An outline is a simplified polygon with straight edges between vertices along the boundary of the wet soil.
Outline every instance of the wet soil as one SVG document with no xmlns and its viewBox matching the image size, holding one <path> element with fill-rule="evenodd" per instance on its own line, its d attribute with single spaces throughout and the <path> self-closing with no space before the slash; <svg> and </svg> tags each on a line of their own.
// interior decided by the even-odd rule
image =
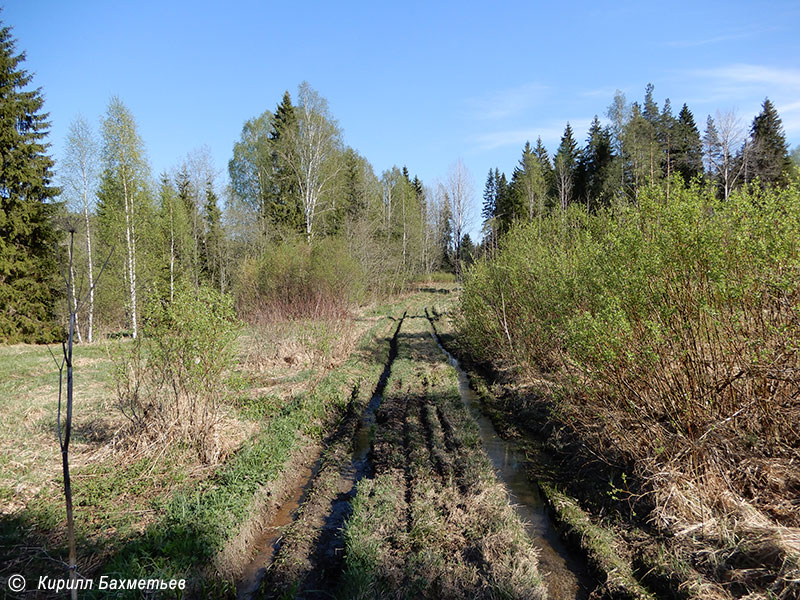
<svg viewBox="0 0 800 600">
<path fill-rule="evenodd" d="M 300 598 L 329 597 L 324 590 L 333 589 L 342 567 L 344 545 L 340 534 L 350 510 L 358 481 L 371 475 L 371 434 L 375 419 L 397 350 L 397 338 L 405 315 L 399 319 L 391 339 L 387 361 L 369 400 L 360 413 L 355 397 L 349 411 L 327 443 L 325 451 L 302 485 L 297 488 L 291 500 L 283 506 L 263 536 L 262 546 L 248 570 L 255 575 L 237 585 L 240 600 L 255 598 L 270 598 L 288 595 Z"/>
<path fill-rule="evenodd" d="M 551 599 L 587 599 L 594 583 L 588 575 L 585 562 L 565 548 L 551 523 L 535 482 L 530 482 L 526 470 L 527 458 L 522 447 L 501 438 L 482 411 L 465 372 L 435 336 L 413 342 L 432 346 L 435 341 L 458 373 L 461 402 L 477 425 L 480 439 L 477 447 L 466 448 L 460 424 L 445 405 L 422 394 L 403 396 L 384 403 L 384 393 L 396 356 L 405 314 L 399 321 L 390 342 L 389 356 L 369 401 L 352 401 L 351 409 L 328 440 L 321 457 L 297 476 L 298 484 L 256 541 L 257 553 L 237 585 L 238 599 L 290 597 L 299 598 L 329 598 L 340 585 L 345 562 L 343 530 L 349 517 L 359 481 L 374 477 L 377 469 L 396 478 L 398 484 L 405 488 L 405 508 L 400 520 L 406 530 L 397 535 L 409 535 L 413 526 L 412 503 L 444 493 L 453 484 L 466 499 L 482 484 L 475 478 L 475 452 L 486 452 L 499 481 L 504 485 L 532 543 L 539 549 L 539 567 Z M 478 553 L 468 548 L 459 560 L 469 562 L 483 580 L 491 579 L 494 566 Z M 409 584 L 402 574 L 402 560 L 388 579 L 405 586 Z M 397 556 L 414 549 L 398 542 Z M 471 592 L 480 598 L 482 583 Z M 448 582 L 438 582 L 445 596 Z M 413 315 L 427 322 L 426 314 Z"/>
<path fill-rule="evenodd" d="M 514 509 L 526 525 L 526 530 L 540 550 L 539 563 L 551 598 L 562 599 L 586 599 L 596 584 L 590 575 L 584 558 L 571 550 L 564 544 L 548 513 L 547 507 L 535 482 L 531 481 L 528 474 L 529 459 L 522 445 L 513 440 L 505 439 L 499 436 L 490 418 L 483 413 L 479 397 L 471 387 L 468 375 L 461 367 L 459 362 L 442 344 L 431 321 L 435 341 L 458 374 L 460 394 L 463 402 L 478 425 L 483 448 L 489 457 L 498 477 L 508 489 Z"/>
</svg>

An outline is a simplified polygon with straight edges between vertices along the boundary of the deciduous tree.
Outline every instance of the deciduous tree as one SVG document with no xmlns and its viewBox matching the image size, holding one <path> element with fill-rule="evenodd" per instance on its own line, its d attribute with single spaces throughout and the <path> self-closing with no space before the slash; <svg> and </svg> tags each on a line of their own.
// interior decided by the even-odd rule
<svg viewBox="0 0 800 600">
<path fill-rule="evenodd" d="M 104 170 L 99 195 L 99 213 L 106 230 L 107 240 L 110 244 L 121 237 L 125 240 L 124 280 L 128 296 L 127 306 L 128 318 L 133 338 L 138 337 L 138 290 L 137 247 L 139 240 L 138 227 L 149 202 L 148 191 L 149 168 L 145 156 L 144 144 L 138 132 L 135 120 L 129 109 L 117 96 L 111 98 L 102 126 L 103 146 L 102 154 Z"/>
<path fill-rule="evenodd" d="M 306 239 L 310 242 L 313 237 L 315 222 L 319 214 L 327 208 L 321 204 L 326 189 L 341 167 L 340 163 L 334 159 L 336 154 L 342 147 L 340 129 L 329 113 L 327 102 L 306 82 L 302 82 L 298 89 L 298 104 L 296 108 L 297 128 L 289 134 L 286 145 L 281 147 L 279 151 L 295 178 L 302 206 Z"/>
<path fill-rule="evenodd" d="M 83 117 L 77 117 L 71 124 L 67 137 L 65 155 L 62 164 L 62 174 L 64 194 L 71 209 L 83 214 L 86 258 L 88 293 L 87 316 L 87 342 L 92 343 L 94 335 L 94 262 L 92 242 L 92 222 L 99 169 L 99 149 L 92 129 Z"/>
</svg>

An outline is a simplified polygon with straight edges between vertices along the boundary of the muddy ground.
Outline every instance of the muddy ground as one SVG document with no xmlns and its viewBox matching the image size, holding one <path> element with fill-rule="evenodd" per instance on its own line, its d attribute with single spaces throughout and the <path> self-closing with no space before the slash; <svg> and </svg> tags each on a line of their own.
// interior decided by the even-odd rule
<svg viewBox="0 0 800 600">
<path fill-rule="evenodd" d="M 253 561 L 239 578 L 238 598 L 548 598 L 548 575 L 539 569 L 539 544 L 512 506 L 510 495 L 483 448 L 479 431 L 460 395 L 458 375 L 435 339 L 423 299 L 409 300 L 405 316 L 399 318 L 388 346 L 386 366 L 369 397 L 355 394 L 346 415 L 327 439 L 321 454 L 286 502 L 291 510 L 280 507 L 251 551 Z M 574 583 L 570 589 L 565 598 L 583 597 Z"/>
<path fill-rule="evenodd" d="M 470 380 L 446 349 L 459 353 L 451 325 L 442 315 L 449 304 L 446 294 L 415 296 L 405 302 L 405 314 L 396 316 L 384 346 L 374 351 L 386 357 L 383 373 L 353 397 L 346 413 L 326 439 L 320 454 L 308 457 L 298 470 L 293 492 L 251 550 L 252 561 L 239 580 L 238 598 L 550 598 L 575 600 L 587 598 L 732 598 L 737 596 L 683 558 L 674 542 L 652 532 L 631 494 L 608 464 L 604 464 L 558 419 L 557 404 L 544 388 L 533 391 L 513 383 L 513 374 L 483 371 L 467 361 Z"/>
</svg>

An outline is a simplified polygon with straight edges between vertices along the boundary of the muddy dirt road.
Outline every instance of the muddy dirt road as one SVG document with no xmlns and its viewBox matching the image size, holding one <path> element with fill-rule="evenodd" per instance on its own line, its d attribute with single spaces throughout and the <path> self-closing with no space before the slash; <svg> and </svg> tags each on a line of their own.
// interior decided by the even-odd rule
<svg viewBox="0 0 800 600">
<path fill-rule="evenodd" d="M 586 598 L 590 586 L 579 561 L 568 555 L 553 533 L 534 486 L 523 474 L 524 457 L 496 435 L 471 402 L 466 376 L 439 344 L 424 306 L 419 300 L 409 302 L 405 312 L 394 318 L 385 346 L 386 366 L 377 381 L 364 383 L 374 389 L 371 395 L 355 394 L 348 411 L 324 444 L 320 455 L 296 473 L 296 485 L 255 544 L 253 559 L 237 585 L 238 598 Z"/>
</svg>

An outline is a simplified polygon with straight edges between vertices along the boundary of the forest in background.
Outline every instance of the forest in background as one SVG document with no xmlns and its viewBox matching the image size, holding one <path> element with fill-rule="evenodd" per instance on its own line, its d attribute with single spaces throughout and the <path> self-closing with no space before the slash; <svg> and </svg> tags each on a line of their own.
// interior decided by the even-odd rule
<svg viewBox="0 0 800 600">
<path fill-rule="evenodd" d="M 129 422 L 114 434 L 132 456 L 174 446 L 192 456 L 185 464 L 223 465 L 222 475 L 192 514 L 181 495 L 170 501 L 167 522 L 209 524 L 207 538 L 187 537 L 179 555 L 189 565 L 212 559 L 244 519 L 248 498 L 260 488 L 262 456 L 288 457 L 302 428 L 317 442 L 334 412 L 324 389 L 310 400 L 239 396 L 233 340 L 243 319 L 253 324 L 347 316 L 358 303 L 404 290 L 408 283 L 441 270 L 463 281 L 455 335 L 470 356 L 498 370 L 512 366 L 513 379 L 532 386 L 534 399 L 510 395 L 502 400 L 521 428 L 547 421 L 549 449 L 569 475 L 591 464 L 599 480 L 573 478 L 599 514 L 610 504 L 621 518 L 662 535 L 668 557 L 702 574 L 700 597 L 737 597 L 758 589 L 778 598 L 796 597 L 798 580 L 797 459 L 800 237 L 796 150 L 790 155 L 779 115 L 768 98 L 749 127 L 728 112 L 709 117 L 702 135 L 686 104 L 675 118 L 669 100 L 659 108 L 649 85 L 642 104 L 615 95 L 604 127 L 596 117 L 582 148 L 568 125 L 552 160 L 541 142 L 527 145 L 509 180 L 497 167 L 488 174 L 483 204 L 484 238 L 477 247 L 466 234 L 471 196 L 469 175 L 458 161 L 442 184 L 426 185 L 399 166 L 377 175 L 367 159 L 348 146 L 324 99 L 306 83 L 245 124 L 228 166 L 230 187 L 221 188 L 219 171 L 202 148 L 154 180 L 134 116 L 119 98 L 112 98 L 97 132 L 83 119 L 75 119 L 57 174 L 46 143 L 48 124 L 40 90 L 27 91 L 31 81 L 8 28 L 1 28 L 0 47 L 3 166 L 0 176 L 0 338 L 5 343 L 63 340 L 67 313 L 78 312 L 77 336 L 86 342 L 112 335 L 137 338 L 115 362 L 116 405 Z M 266 346 L 252 342 L 255 367 L 248 382 L 280 378 L 298 360 L 294 352 L 267 357 Z M 157 523 L 121 563 L 160 553 L 165 529 Z M 319 340 L 322 327 L 307 336 L 328 347 L 308 360 L 329 367 L 335 341 Z M 235 419 L 247 412 L 262 430 L 252 445 Z M 352 390 L 349 373 L 332 407 L 343 411 Z M 236 498 L 236 514 L 223 522 L 229 498 Z M 91 502 L 101 505 L 112 492 L 102 488 Z M 83 345 L 101 361 L 100 345 Z M 242 436 L 219 436 L 225 426 Z"/>
<path fill-rule="evenodd" d="M 85 117 L 75 117 L 57 170 L 46 149 L 47 121 L 40 90 L 25 91 L 31 82 L 8 28 L 3 29 L 5 135 L 14 157 L 4 165 L 3 226 L 0 338 L 7 343 L 58 340 L 66 313 L 64 277 L 68 232 L 74 232 L 73 274 L 77 297 L 88 296 L 78 315 L 78 339 L 94 340 L 98 332 L 138 336 L 141 306 L 149 296 L 172 299 L 178 286 L 208 286 L 233 295 L 238 314 L 246 319 L 343 313 L 359 302 L 398 291 L 415 278 L 442 270 L 462 276 L 462 265 L 497 247 L 499 237 L 520 221 L 539 221 L 547 214 L 580 203 L 591 213 L 618 202 L 637 201 L 641 190 L 652 184 L 664 186 L 668 200 L 673 179 L 700 181 L 714 187 L 720 197 L 727 198 L 735 187 L 759 181 L 761 185 L 784 185 L 794 170 L 778 115 L 768 98 L 748 130 L 732 111 L 709 116 L 702 136 L 686 103 L 675 117 L 668 99 L 659 110 L 652 85 L 646 87 L 644 102 L 628 102 L 620 91 L 606 112 L 608 126 L 595 117 L 584 146 L 580 148 L 568 123 L 552 160 L 541 139 L 526 145 L 510 179 L 496 167 L 489 171 L 484 192 L 482 243 L 477 245 L 469 236 L 473 192 L 469 173 L 458 160 L 443 181 L 426 185 L 402 166 L 377 175 L 367 158 L 345 144 L 342 133 L 324 98 L 303 81 L 293 99 L 288 90 L 275 107 L 245 122 L 228 164 L 229 186 L 203 146 L 188 153 L 171 171 L 152 176 L 135 117 L 120 98 L 111 98 L 97 132 Z"/>
</svg>

